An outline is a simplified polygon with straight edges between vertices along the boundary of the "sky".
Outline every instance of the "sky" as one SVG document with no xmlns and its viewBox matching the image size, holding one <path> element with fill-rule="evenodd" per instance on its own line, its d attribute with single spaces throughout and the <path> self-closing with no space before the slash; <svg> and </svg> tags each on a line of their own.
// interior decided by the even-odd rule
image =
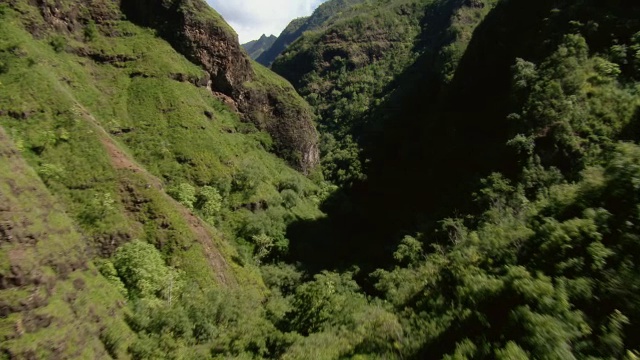
<svg viewBox="0 0 640 360">
<path fill-rule="evenodd" d="M 216 11 L 222 15 L 225 19 L 237 32 L 241 43 L 245 43 L 249 41 L 258 39 L 262 34 L 278 36 L 291 20 L 295 18 L 309 15 L 322 3 L 327 0 L 206 0 Z"/>
</svg>

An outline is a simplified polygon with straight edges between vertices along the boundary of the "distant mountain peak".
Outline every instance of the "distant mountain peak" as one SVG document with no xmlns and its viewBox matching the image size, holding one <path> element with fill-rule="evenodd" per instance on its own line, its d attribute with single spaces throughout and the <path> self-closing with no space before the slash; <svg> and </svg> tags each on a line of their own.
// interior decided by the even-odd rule
<svg viewBox="0 0 640 360">
<path fill-rule="evenodd" d="M 264 50 L 259 56 L 255 58 L 258 62 L 268 67 L 273 63 L 277 56 L 281 54 L 288 46 L 300 37 L 306 31 L 314 30 L 320 28 L 331 18 L 345 10 L 355 5 L 363 3 L 365 0 L 329 0 L 320 5 L 311 16 L 294 18 L 277 38 L 270 47 Z"/>
<path fill-rule="evenodd" d="M 269 49 L 278 38 L 273 34 L 268 36 L 266 34 L 262 34 L 258 40 L 253 40 L 241 45 L 246 51 L 251 58 L 255 60 L 265 51 Z"/>
</svg>

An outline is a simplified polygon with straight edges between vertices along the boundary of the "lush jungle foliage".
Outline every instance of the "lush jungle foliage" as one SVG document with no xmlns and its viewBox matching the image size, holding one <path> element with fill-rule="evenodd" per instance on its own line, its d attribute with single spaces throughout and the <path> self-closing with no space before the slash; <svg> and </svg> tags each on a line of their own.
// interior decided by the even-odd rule
<svg viewBox="0 0 640 360">
<path fill-rule="evenodd" d="M 104 12 L 120 12 L 111 2 L 96 1 L 87 9 L 89 21 L 61 30 L 46 26 L 47 11 L 17 0 L 0 7 L 0 358 L 262 359 L 637 359 L 640 355 L 640 27 L 640 6 L 633 1 L 483 0 L 367 0 L 332 13 L 314 30 L 303 33 L 272 66 L 290 81 L 315 109 L 323 139 L 321 169 L 306 178 L 269 152 L 273 139 L 246 122 L 206 89 L 179 79 L 200 78 L 203 73 L 152 31 L 125 20 L 101 22 Z M 287 83 L 264 68 L 256 67 L 259 81 Z M 70 0 L 56 6 L 74 6 Z"/>
</svg>

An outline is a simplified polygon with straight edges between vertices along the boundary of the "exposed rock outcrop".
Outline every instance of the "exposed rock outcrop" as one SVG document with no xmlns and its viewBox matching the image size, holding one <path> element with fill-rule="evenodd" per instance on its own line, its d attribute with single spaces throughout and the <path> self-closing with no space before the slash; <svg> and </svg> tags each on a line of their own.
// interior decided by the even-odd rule
<svg viewBox="0 0 640 360">
<path fill-rule="evenodd" d="M 237 36 L 218 14 L 202 0 L 176 0 L 172 1 L 152 0 L 121 0 L 121 8 L 128 19 L 146 26 L 152 27 L 176 49 L 191 61 L 201 66 L 211 75 L 211 89 L 218 97 L 229 98 L 235 102 L 235 106 L 247 121 L 253 122 L 259 129 L 267 131 L 274 139 L 274 151 L 294 166 L 306 172 L 313 168 L 319 161 L 318 137 L 313 120 L 312 113 L 292 88 L 283 88 L 282 84 L 270 84 L 268 79 L 257 76 L 250 60 L 239 44 Z M 251 86 L 256 82 L 260 82 L 259 86 Z"/>
<path fill-rule="evenodd" d="M 191 61 L 203 67 L 209 75 L 206 84 L 197 84 L 210 88 L 214 95 L 239 112 L 244 119 L 253 123 L 261 130 L 267 131 L 274 140 L 274 151 L 297 169 L 307 172 L 319 163 L 318 138 L 312 112 L 291 86 L 283 86 L 281 82 L 258 76 L 251 61 L 242 48 L 235 33 L 214 10 L 202 0 L 119 0 L 119 9 L 107 0 L 82 0 L 73 8 L 64 7 L 52 0 L 35 0 L 48 26 L 59 32 L 72 32 L 90 21 L 107 26 L 109 21 L 121 18 L 123 14 L 129 20 L 154 29 L 178 51 Z M 108 62 L 122 59 L 103 59 Z M 97 57 L 101 54 L 91 54 Z"/>
</svg>

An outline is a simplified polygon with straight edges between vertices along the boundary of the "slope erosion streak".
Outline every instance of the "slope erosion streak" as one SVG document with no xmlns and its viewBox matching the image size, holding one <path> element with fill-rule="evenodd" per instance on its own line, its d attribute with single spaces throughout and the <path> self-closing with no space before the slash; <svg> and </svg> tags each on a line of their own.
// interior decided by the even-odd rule
<svg viewBox="0 0 640 360">
<path fill-rule="evenodd" d="M 219 251 L 214 244 L 213 237 L 207 225 L 199 218 L 177 201 L 171 197 L 164 191 L 161 180 L 151 174 L 122 151 L 118 145 L 102 127 L 97 119 L 65 89 L 61 89 L 73 100 L 75 104 L 80 116 L 92 126 L 96 131 L 111 160 L 114 167 L 121 170 L 127 170 L 142 174 L 150 185 L 159 191 L 167 201 L 180 211 L 181 216 L 185 219 L 191 231 L 201 245 L 210 265 L 214 270 L 219 282 L 224 285 L 230 285 L 236 282 L 230 275 L 229 266 L 225 258 Z"/>
</svg>

